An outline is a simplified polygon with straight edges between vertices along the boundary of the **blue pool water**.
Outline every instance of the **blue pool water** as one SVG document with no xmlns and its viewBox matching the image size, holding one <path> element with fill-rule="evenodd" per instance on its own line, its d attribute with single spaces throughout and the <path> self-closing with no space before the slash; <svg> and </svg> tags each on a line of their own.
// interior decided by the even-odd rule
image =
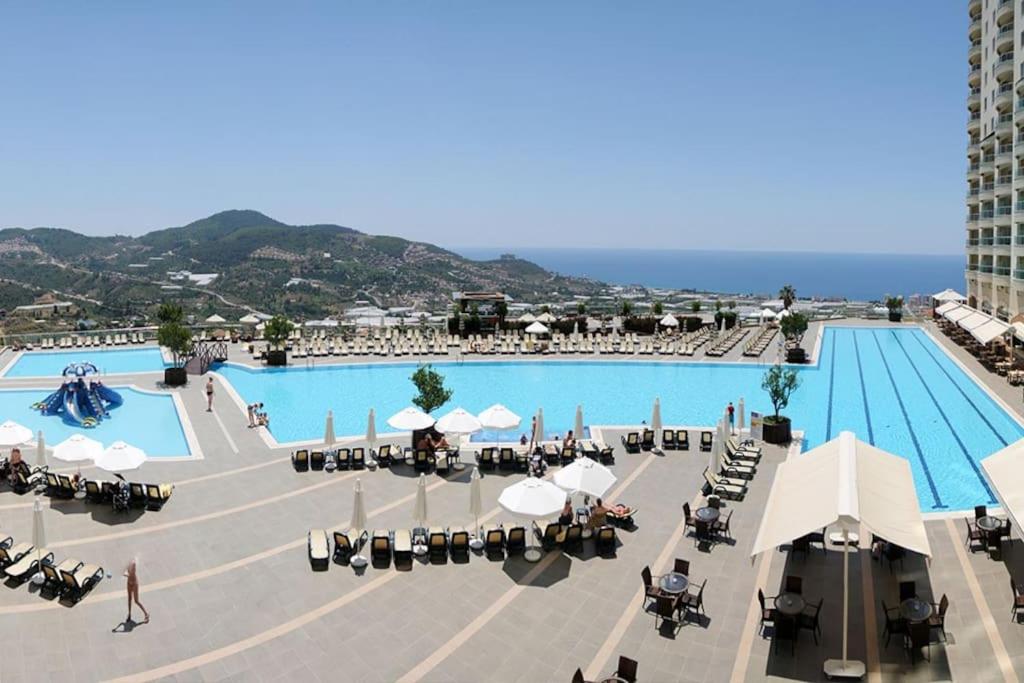
<svg viewBox="0 0 1024 683">
<path fill-rule="evenodd" d="M 48 389 L 12 390 L 0 390 L 0 415 L 35 431 L 42 430 L 49 446 L 55 445 L 75 433 L 80 432 L 106 445 L 118 440 L 122 440 L 145 451 L 149 457 L 188 456 L 190 451 L 171 395 L 148 394 L 131 388 L 111 386 L 124 398 L 124 403 L 111 411 L 110 416 L 93 428 L 85 429 L 66 423 L 61 416 L 42 416 L 38 410 L 31 409 L 32 404 L 43 399 L 52 391 Z"/>
<path fill-rule="evenodd" d="M 842 430 L 852 430 L 862 439 L 910 460 L 921 505 L 927 511 L 966 509 L 978 503 L 995 502 L 980 473 L 978 461 L 1024 435 L 1024 430 L 918 328 L 827 328 L 818 366 L 799 370 L 802 382 L 785 413 L 793 418 L 795 428 L 804 430 L 808 449 L 834 437 Z M 437 363 L 454 395 L 450 403 L 434 413 L 439 416 L 456 405 L 475 413 L 498 401 L 524 417 L 525 424 L 538 407 L 544 408 L 546 430 L 560 434 L 573 425 L 576 403 L 582 403 L 587 424 L 636 424 L 649 418 L 654 397 L 660 397 L 665 424 L 710 425 L 718 419 L 727 403 L 743 396 L 748 410 L 770 413 L 770 403 L 760 386 L 765 367 L 733 364 L 583 361 L 525 362 Z M 369 407 L 376 408 L 379 430 L 388 430 L 385 418 L 410 404 L 414 391 L 409 378 L 416 365 L 411 364 L 253 370 L 232 365 L 219 368 L 246 402 L 264 401 L 276 440 L 284 442 L 321 438 L 326 410 L 333 409 L 337 434 L 364 433 Z"/>
<path fill-rule="evenodd" d="M 164 369 L 165 365 L 160 349 L 154 347 L 129 349 L 80 349 L 46 352 L 33 351 L 24 353 L 4 375 L 9 378 L 59 376 L 68 364 L 78 362 L 86 362 L 94 364 L 102 374 L 121 374 L 160 371 Z"/>
</svg>

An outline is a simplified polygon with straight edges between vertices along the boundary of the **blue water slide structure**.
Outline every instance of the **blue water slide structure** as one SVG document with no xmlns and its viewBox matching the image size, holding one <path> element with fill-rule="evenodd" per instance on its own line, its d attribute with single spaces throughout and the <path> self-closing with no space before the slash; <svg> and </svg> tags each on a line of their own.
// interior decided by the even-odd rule
<svg viewBox="0 0 1024 683">
<path fill-rule="evenodd" d="M 119 393 L 107 387 L 98 381 L 93 381 L 90 385 L 96 395 L 103 401 L 107 403 L 109 407 L 117 407 L 123 404 L 123 398 Z"/>
<path fill-rule="evenodd" d="M 89 427 L 95 426 L 100 420 L 110 416 L 110 409 L 123 405 L 123 397 L 117 392 L 105 386 L 101 381 L 92 377 L 98 373 L 94 365 L 86 363 L 75 363 L 66 367 L 63 373 L 64 381 L 61 387 L 34 406 L 45 415 L 55 415 L 62 414 L 66 421 L 80 426 Z"/>
</svg>

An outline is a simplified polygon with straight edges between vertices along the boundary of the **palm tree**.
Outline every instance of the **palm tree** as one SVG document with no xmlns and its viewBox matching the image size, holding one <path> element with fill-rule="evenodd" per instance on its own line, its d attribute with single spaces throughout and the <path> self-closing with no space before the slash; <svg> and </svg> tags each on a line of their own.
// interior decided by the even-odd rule
<svg viewBox="0 0 1024 683">
<path fill-rule="evenodd" d="M 786 284 L 779 291 L 779 297 L 782 301 L 785 309 L 789 309 L 796 298 L 796 290 L 792 285 Z"/>
</svg>

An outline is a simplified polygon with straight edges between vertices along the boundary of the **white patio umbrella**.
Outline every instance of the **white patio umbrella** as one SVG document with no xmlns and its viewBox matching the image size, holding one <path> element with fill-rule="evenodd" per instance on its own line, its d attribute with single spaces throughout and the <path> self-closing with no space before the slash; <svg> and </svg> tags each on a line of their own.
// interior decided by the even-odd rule
<svg viewBox="0 0 1024 683">
<path fill-rule="evenodd" d="M 12 447 L 26 444 L 32 440 L 33 434 L 31 430 L 11 420 L 8 420 L 0 424 L 0 447 Z"/>
<path fill-rule="evenodd" d="M 762 321 L 768 321 L 776 319 L 776 314 L 772 309 L 765 308 L 760 311 L 760 317 Z"/>
<path fill-rule="evenodd" d="M 853 433 L 845 431 L 838 437 L 778 466 L 752 550 L 752 557 L 827 526 L 839 524 L 844 549 L 843 578 L 844 585 L 842 659 L 828 659 L 823 664 L 827 677 L 863 677 L 866 669 L 863 662 L 848 659 L 849 578 L 849 554 L 852 531 L 862 525 L 870 532 L 894 544 L 929 557 L 931 552 L 908 460 L 881 450 L 857 439 Z"/>
<path fill-rule="evenodd" d="M 538 321 L 530 324 L 524 331 L 529 334 L 540 335 L 548 334 L 550 332 L 549 328 L 542 323 Z"/>
<path fill-rule="evenodd" d="M 103 450 L 102 444 L 79 433 L 77 433 L 53 447 L 53 455 L 56 459 L 68 462 L 75 462 L 89 460 L 94 460 L 102 454 Z"/>
<path fill-rule="evenodd" d="M 377 440 L 375 422 L 375 412 L 372 407 L 369 412 L 365 437 L 369 448 L 372 450 Z"/>
<path fill-rule="evenodd" d="M 361 483 L 361 479 L 357 478 L 354 489 L 353 509 L 350 527 L 355 538 L 359 539 L 366 530 L 367 519 Z M 350 563 L 356 567 L 365 567 L 367 563 L 367 559 L 362 555 L 361 550 L 362 546 L 360 544 L 358 553 L 350 559 Z"/>
<path fill-rule="evenodd" d="M 37 468 L 45 468 L 47 465 L 47 461 L 45 443 L 43 432 L 40 429 L 37 433 L 36 461 L 35 463 Z"/>
<path fill-rule="evenodd" d="M 395 429 L 406 431 L 430 428 L 435 422 L 434 418 L 415 407 L 410 406 L 390 417 L 387 421 L 388 425 Z"/>
<path fill-rule="evenodd" d="M 470 479 L 470 504 L 469 509 L 470 513 L 474 518 L 476 526 L 476 532 L 469 545 L 475 550 L 481 548 L 484 544 L 480 536 L 480 531 L 479 518 L 482 511 L 481 479 L 478 468 L 473 468 Z"/>
<path fill-rule="evenodd" d="M 425 475 L 421 473 L 418 480 L 415 500 L 414 502 L 413 519 L 418 528 L 425 528 L 428 520 L 428 511 Z M 413 549 L 416 554 L 421 555 L 427 552 L 427 547 L 421 544 L 417 544 Z"/>
<path fill-rule="evenodd" d="M 226 319 L 221 316 L 217 314 L 213 314 L 205 319 L 205 322 L 209 323 L 213 323 L 217 324 L 226 322 Z"/>
<path fill-rule="evenodd" d="M 115 441 L 103 451 L 95 461 L 95 465 L 101 469 L 111 472 L 118 472 L 136 469 L 146 461 L 147 457 L 143 450 L 121 441 Z"/>
<path fill-rule="evenodd" d="M 39 585 L 43 584 L 45 580 L 45 576 L 41 568 L 41 561 L 42 557 L 45 552 L 46 541 L 42 502 L 40 498 L 36 497 L 33 506 L 33 519 L 32 542 L 37 553 L 37 573 L 33 575 L 31 580 L 33 584 Z"/>
<path fill-rule="evenodd" d="M 518 318 L 518 322 L 527 323 L 534 323 L 537 319 L 535 316 L 528 312 L 526 312 Z"/>
<path fill-rule="evenodd" d="M 741 395 L 738 402 L 738 410 L 737 427 L 741 435 L 745 427 L 745 406 L 744 399 Z"/>
<path fill-rule="evenodd" d="M 660 398 L 656 397 L 653 405 L 651 421 L 651 428 L 654 432 L 656 443 L 660 449 L 662 445 L 662 423 L 660 403 Z"/>
<path fill-rule="evenodd" d="M 617 480 L 613 473 L 605 466 L 589 458 L 580 458 L 554 474 L 553 481 L 559 487 L 571 493 L 580 493 L 597 497 L 604 496 L 608 490 Z"/>
<path fill-rule="evenodd" d="M 467 434 L 476 433 L 482 429 L 482 423 L 477 417 L 460 407 L 457 407 L 437 420 L 435 428 L 442 433 Z"/>
<path fill-rule="evenodd" d="M 566 493 L 552 482 L 539 478 L 529 477 L 504 489 L 498 499 L 500 507 L 511 515 L 529 520 L 549 519 L 559 514 L 566 501 Z M 524 559 L 531 562 L 539 561 L 541 554 L 534 546 L 524 551 Z"/>
<path fill-rule="evenodd" d="M 334 428 L 333 411 L 328 409 L 325 426 L 324 441 L 325 446 L 329 448 L 333 446 L 336 440 L 335 437 Z"/>
<path fill-rule="evenodd" d="M 538 315 L 536 321 L 543 323 L 548 323 L 555 322 L 557 318 L 549 312 L 545 312 Z"/>
<path fill-rule="evenodd" d="M 670 314 L 666 314 L 659 322 L 660 326 L 673 328 L 678 327 L 679 324 L 676 318 Z"/>
<path fill-rule="evenodd" d="M 248 314 L 239 319 L 239 322 L 243 324 L 254 325 L 260 323 L 260 319 L 254 315 Z"/>
<path fill-rule="evenodd" d="M 574 433 L 577 439 L 582 439 L 584 432 L 584 425 L 582 405 L 578 404 L 576 410 L 574 428 Z"/>
<path fill-rule="evenodd" d="M 481 424 L 482 428 L 486 429 L 495 430 L 499 432 L 517 428 L 521 422 L 521 417 L 510 410 L 502 404 L 494 404 L 480 413 L 477 417 Z M 498 442 L 500 443 L 500 433 Z"/>
</svg>

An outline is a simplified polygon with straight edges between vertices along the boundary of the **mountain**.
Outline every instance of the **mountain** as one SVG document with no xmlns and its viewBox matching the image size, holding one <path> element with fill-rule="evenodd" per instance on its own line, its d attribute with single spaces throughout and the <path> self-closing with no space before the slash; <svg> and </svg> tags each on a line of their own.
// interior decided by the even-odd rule
<svg viewBox="0 0 1024 683">
<path fill-rule="evenodd" d="M 368 300 L 380 306 L 412 306 L 435 311 L 447 308 L 453 290 L 499 290 L 519 300 L 546 300 L 555 295 L 595 294 L 602 286 L 590 280 L 562 276 L 511 256 L 489 261 L 473 261 L 431 244 L 390 236 L 370 235 L 342 225 L 289 225 L 253 210 L 229 210 L 180 226 L 153 231 L 138 237 L 92 237 L 57 228 L 0 229 L 0 281 L 9 285 L 0 289 L 0 309 L 24 303 L 24 291 L 15 296 L 19 288 L 36 293 L 51 291 L 79 302 L 91 316 L 100 318 L 146 316 L 160 301 L 175 297 L 193 314 L 221 313 L 226 317 L 247 309 L 311 318 L 337 314 L 357 300 Z M 218 276 L 207 284 L 198 284 L 175 274 L 181 271 Z"/>
</svg>

